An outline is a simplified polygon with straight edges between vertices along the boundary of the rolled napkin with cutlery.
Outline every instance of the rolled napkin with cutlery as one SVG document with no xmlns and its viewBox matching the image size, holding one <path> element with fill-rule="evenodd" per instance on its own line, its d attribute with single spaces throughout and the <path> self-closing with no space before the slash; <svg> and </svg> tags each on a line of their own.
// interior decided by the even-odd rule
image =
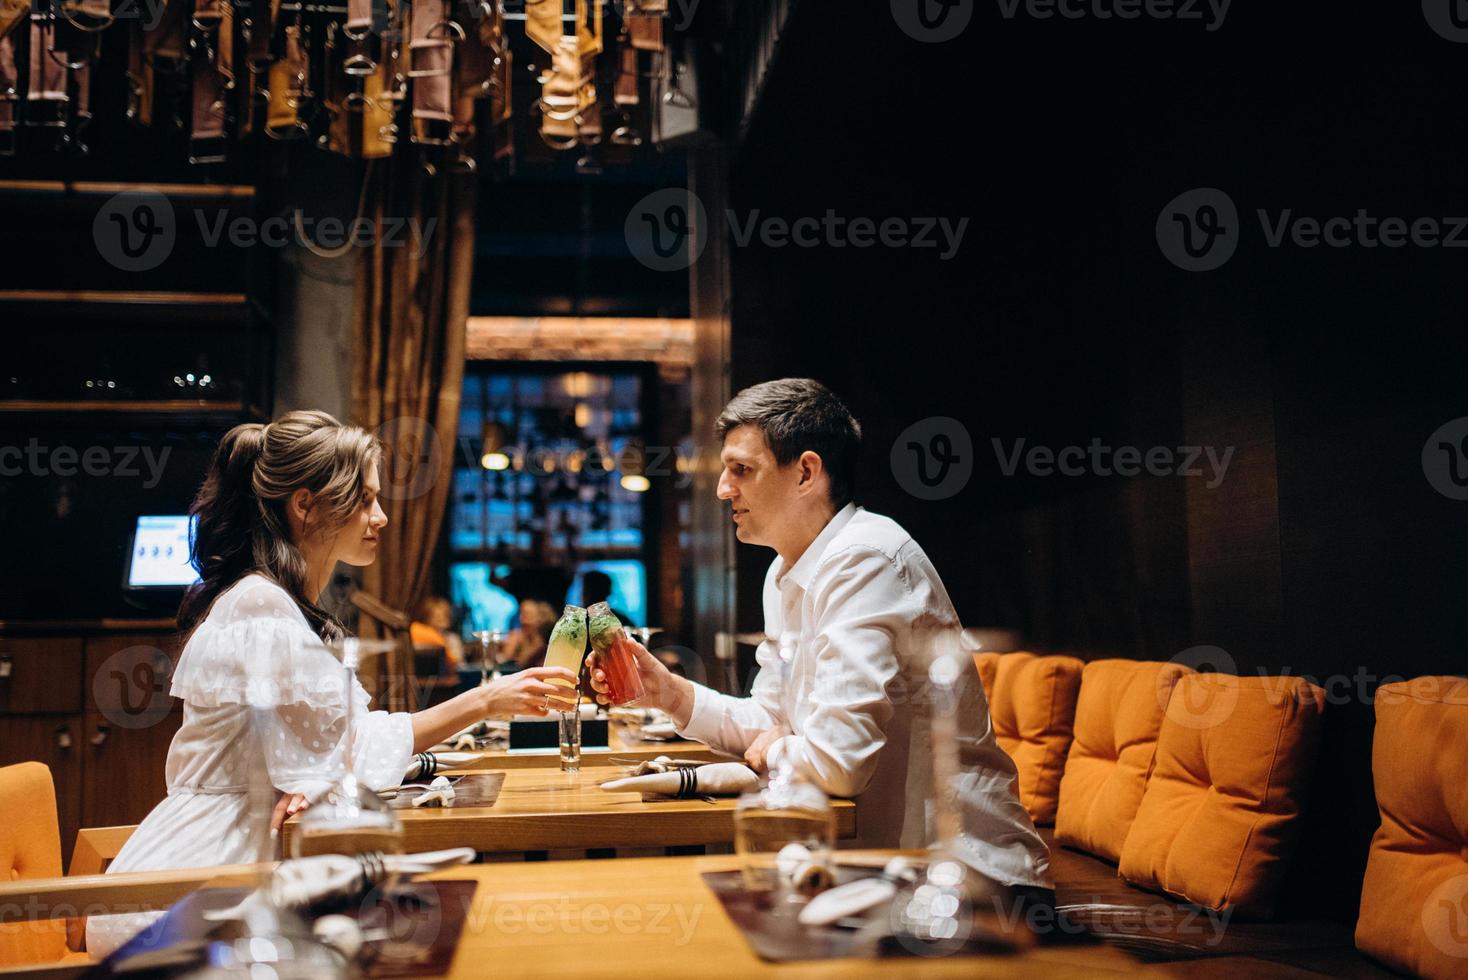
<svg viewBox="0 0 1468 980">
<path fill-rule="evenodd" d="M 429 873 L 473 861 L 476 852 L 471 848 L 455 848 L 444 850 L 402 855 L 374 853 L 352 855 L 326 854 L 280 862 L 271 873 L 267 887 L 270 901 L 282 908 L 305 909 L 331 902 L 357 899 L 369 893 L 373 887 L 394 877 Z M 233 907 L 204 912 L 207 921 L 232 921 L 242 919 L 260 899 L 256 891 Z"/>
<path fill-rule="evenodd" d="M 601 784 L 601 788 L 608 791 L 639 792 L 645 796 L 661 796 L 685 799 L 708 795 L 737 795 L 757 785 L 760 777 L 744 763 L 729 762 L 725 763 L 712 763 L 696 767 L 677 767 L 664 772 L 656 772 L 612 780 Z"/>
<path fill-rule="evenodd" d="M 702 761 L 674 759 L 664 755 L 651 760 L 644 760 L 631 767 L 627 773 L 628 776 L 640 776 L 652 773 L 664 773 L 680 768 L 695 768 L 707 764 Z"/>
<path fill-rule="evenodd" d="M 444 776 L 437 776 L 432 781 L 427 791 L 423 793 L 412 801 L 412 807 L 435 806 L 452 807 L 455 799 L 455 792 L 448 778 Z"/>
<path fill-rule="evenodd" d="M 414 755 L 413 760 L 407 768 L 403 778 L 404 782 L 431 778 L 442 770 L 449 769 L 479 759 L 479 754 L 471 752 L 421 752 Z"/>
</svg>

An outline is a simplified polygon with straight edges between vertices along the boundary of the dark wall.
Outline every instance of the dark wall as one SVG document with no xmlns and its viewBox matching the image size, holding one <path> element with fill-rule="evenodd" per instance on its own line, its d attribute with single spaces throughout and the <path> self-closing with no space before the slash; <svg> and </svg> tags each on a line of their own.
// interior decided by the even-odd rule
<svg viewBox="0 0 1468 980">
<path fill-rule="evenodd" d="M 1468 349 L 1457 306 L 1466 252 L 1447 248 L 1269 248 L 1255 212 L 1442 219 L 1468 213 L 1462 77 L 1468 49 L 1437 37 L 1418 7 L 1316 10 L 1235 4 L 1216 32 L 1198 23 L 1003 19 L 996 4 L 978 5 L 965 35 L 947 44 L 919 44 L 898 31 L 883 5 L 859 18 L 815 2 L 799 7 L 760 110 L 732 169 L 735 215 L 914 217 L 970 218 L 959 253 L 945 262 L 933 250 L 734 247 L 734 388 L 786 374 L 820 377 L 843 396 L 867 428 L 860 501 L 901 521 L 932 556 L 966 624 L 1015 628 L 1035 649 L 1166 659 L 1204 645 L 1223 649 L 1238 671 L 1309 674 L 1332 696 L 1311 815 L 1290 890 L 1343 919 L 1353 915 L 1374 813 L 1369 770 L 1373 688 L 1382 677 L 1465 672 L 1468 507 L 1433 490 L 1420 459 L 1430 433 L 1468 411 L 1461 377 Z M 1041 445 L 1207 446 L 1235 453 L 1219 486 L 1204 477 L 1004 476 L 990 440 Z M 1240 211 L 1238 252 L 1214 272 L 1183 272 L 1161 254 L 1154 229 L 1163 206 L 1187 189 L 1210 186 L 1225 190 Z M 888 458 L 895 438 L 912 423 L 938 415 L 959 419 L 974 443 L 974 474 L 959 494 L 923 502 L 902 488 Z M 740 628 L 757 627 L 759 579 L 770 553 L 740 548 Z"/>
</svg>

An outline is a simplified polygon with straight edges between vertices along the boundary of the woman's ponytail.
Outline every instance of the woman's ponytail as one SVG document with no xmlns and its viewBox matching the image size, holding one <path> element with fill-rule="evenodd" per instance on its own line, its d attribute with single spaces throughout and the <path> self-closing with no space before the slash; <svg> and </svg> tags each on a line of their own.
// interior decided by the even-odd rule
<svg viewBox="0 0 1468 980">
<path fill-rule="evenodd" d="M 197 520 L 190 539 L 190 556 L 202 579 L 185 594 L 179 613 L 179 627 L 186 634 L 201 620 L 218 594 L 253 568 L 253 534 L 261 519 L 260 502 L 254 490 L 255 468 L 265 446 L 265 426 L 258 423 L 237 425 L 223 437 L 212 459 L 206 476 L 190 508 L 190 515 Z"/>
</svg>

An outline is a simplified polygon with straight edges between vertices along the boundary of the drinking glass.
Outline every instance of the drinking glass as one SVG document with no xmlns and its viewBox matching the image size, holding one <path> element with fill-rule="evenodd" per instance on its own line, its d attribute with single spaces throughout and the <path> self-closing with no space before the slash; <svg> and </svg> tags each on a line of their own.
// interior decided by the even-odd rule
<svg viewBox="0 0 1468 980">
<path fill-rule="evenodd" d="M 498 630 L 480 630 L 472 634 L 480 645 L 480 667 L 481 679 L 480 686 L 485 686 L 488 682 L 492 673 L 497 673 L 499 658 L 506 635 L 504 631 Z"/>
<path fill-rule="evenodd" d="M 292 856 L 300 857 L 326 853 L 353 854 L 372 852 L 403 853 L 403 828 L 397 816 L 375 792 L 361 783 L 356 774 L 359 733 L 354 718 L 356 672 L 363 656 L 372 656 L 389 652 L 397 648 L 394 641 L 364 641 L 352 636 L 324 644 L 342 664 L 345 699 L 345 724 L 341 771 L 322 799 L 312 804 L 301 814 L 292 839 Z"/>
</svg>

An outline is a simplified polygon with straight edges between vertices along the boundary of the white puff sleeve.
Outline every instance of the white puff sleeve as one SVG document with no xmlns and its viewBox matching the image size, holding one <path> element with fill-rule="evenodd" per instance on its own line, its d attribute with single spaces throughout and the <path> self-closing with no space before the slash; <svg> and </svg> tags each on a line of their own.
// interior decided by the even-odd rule
<svg viewBox="0 0 1468 980">
<path fill-rule="evenodd" d="M 314 801 L 342 774 L 349 746 L 355 774 L 367 786 L 380 790 L 400 783 L 413 755 L 413 734 L 410 714 L 369 710 L 370 696 L 315 635 L 287 592 L 267 579 L 252 576 L 222 595 L 183 651 L 172 679 L 171 694 L 203 709 L 232 705 L 260 711 L 260 731 L 266 763 L 273 785 L 285 793 L 302 793 Z M 346 732 L 346 692 L 352 697 L 353 732 Z"/>
</svg>

